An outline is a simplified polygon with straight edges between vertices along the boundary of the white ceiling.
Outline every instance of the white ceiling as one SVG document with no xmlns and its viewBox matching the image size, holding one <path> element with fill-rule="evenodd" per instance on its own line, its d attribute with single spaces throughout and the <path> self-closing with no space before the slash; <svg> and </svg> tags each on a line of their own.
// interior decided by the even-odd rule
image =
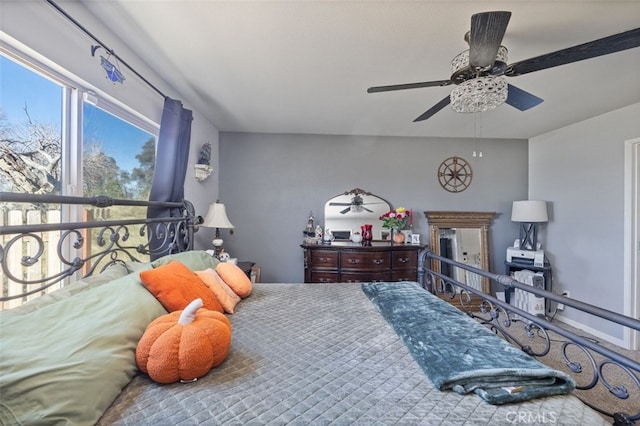
<svg viewBox="0 0 640 426">
<path fill-rule="evenodd" d="M 468 47 L 463 39 L 473 13 L 505 9 L 513 13 L 502 44 L 509 48 L 509 63 L 579 44 L 640 26 L 640 1 L 589 0 L 555 1 L 526 0 L 502 2 L 464 0 L 440 1 L 229 1 L 131 0 L 85 1 L 86 7 L 139 53 L 139 58 L 123 58 L 133 66 L 141 61 L 161 72 L 192 107 L 207 115 L 219 131 L 410 136 L 527 138 L 640 101 L 640 48 L 507 79 L 509 83 L 545 99 L 541 105 L 523 113 L 505 104 L 478 117 L 453 112 L 448 106 L 427 121 L 415 123 L 411 121 L 450 93 L 451 87 L 436 87 L 371 94 L 365 92 L 371 86 L 449 79 L 451 58 Z"/>
</svg>

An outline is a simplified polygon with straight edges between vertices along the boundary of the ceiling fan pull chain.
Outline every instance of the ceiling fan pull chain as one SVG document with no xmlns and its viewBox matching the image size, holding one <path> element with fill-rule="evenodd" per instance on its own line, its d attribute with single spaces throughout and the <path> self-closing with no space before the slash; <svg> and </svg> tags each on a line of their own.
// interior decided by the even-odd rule
<svg viewBox="0 0 640 426">
<path fill-rule="evenodd" d="M 474 135 L 473 158 L 478 157 L 482 159 L 483 155 L 482 151 L 478 151 L 477 148 L 478 139 L 482 134 L 482 112 L 477 112 L 473 114 L 474 118 Z M 479 134 L 477 129 L 478 127 L 478 120 L 480 124 L 480 129 Z"/>
</svg>

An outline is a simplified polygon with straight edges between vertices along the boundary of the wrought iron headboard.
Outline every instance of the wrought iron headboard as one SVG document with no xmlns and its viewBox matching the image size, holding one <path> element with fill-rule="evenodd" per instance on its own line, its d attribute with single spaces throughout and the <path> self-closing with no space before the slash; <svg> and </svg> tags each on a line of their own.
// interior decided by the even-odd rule
<svg viewBox="0 0 640 426">
<path fill-rule="evenodd" d="M 443 298 L 453 300 L 457 298 L 460 309 L 532 356 L 542 358 L 550 353 L 552 337 L 560 336 L 562 356 L 569 374 L 578 379 L 587 376 L 585 380 L 576 381 L 576 389 L 583 391 L 592 390 L 599 383 L 607 388 L 609 393 L 620 400 L 629 400 L 631 407 L 629 412 L 614 411 L 608 406 L 596 406 L 583 399 L 585 403 L 601 413 L 612 418 L 614 425 L 634 425 L 640 418 L 640 362 L 612 350 L 596 342 L 572 332 L 553 323 L 544 316 L 535 315 L 431 269 L 432 259 L 487 278 L 505 289 L 518 289 L 553 302 L 560 303 L 590 315 L 596 316 L 631 330 L 640 331 L 640 320 L 576 300 L 568 298 L 540 288 L 520 282 L 509 276 L 491 273 L 435 254 L 427 249 L 420 253 L 419 262 L 419 282 L 429 291 Z M 628 382 L 636 385 L 635 389 L 629 389 L 622 384 L 615 384 L 605 368 L 612 366 L 629 378 Z M 569 354 L 568 348 L 574 348 L 589 365 L 584 365 Z M 533 339 L 538 339 L 538 343 L 543 342 L 534 348 L 532 344 Z M 516 333 L 516 327 L 524 327 L 524 332 Z M 475 300 L 472 304 L 472 297 L 481 299 L 479 306 Z"/>
<path fill-rule="evenodd" d="M 0 192 L 0 226 L 0 262 L 2 269 L 0 302 L 16 299 L 35 294 L 61 282 L 81 270 L 82 277 L 89 276 L 117 263 L 139 262 L 142 256 L 158 257 L 167 254 L 191 250 L 196 222 L 194 206 L 188 201 L 178 202 L 158 202 L 116 199 L 105 196 L 85 197 Z M 174 216 L 149 219 L 145 217 L 116 220 L 91 220 L 71 222 L 43 223 L 24 223 L 21 215 L 15 224 L 6 225 L 5 213 L 12 209 L 21 209 L 28 205 L 32 206 L 31 210 L 36 212 L 50 210 L 47 206 L 58 205 L 73 209 L 89 206 L 99 208 L 130 206 L 146 208 L 157 209 L 165 209 Z M 56 272 L 49 274 L 28 274 L 31 267 L 35 271 L 43 262 L 46 256 L 53 256 L 55 251 Z M 6 294 L 7 282 L 23 286 L 24 291 L 16 294 Z M 45 235 L 53 231 L 60 233 L 54 242 L 55 248 Z M 95 241 L 86 241 L 89 234 L 95 236 Z M 134 234 L 138 242 L 132 242 Z"/>
</svg>

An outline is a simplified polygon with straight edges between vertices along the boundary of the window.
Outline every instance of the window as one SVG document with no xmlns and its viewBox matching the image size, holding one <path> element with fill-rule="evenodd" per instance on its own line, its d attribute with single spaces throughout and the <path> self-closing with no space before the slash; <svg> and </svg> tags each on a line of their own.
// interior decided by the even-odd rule
<svg viewBox="0 0 640 426">
<path fill-rule="evenodd" d="M 130 198 L 142 200 L 148 200 L 155 159 L 155 136 L 85 101 L 83 111 L 83 192 L 84 196 L 105 195 L 115 198 Z"/>
<path fill-rule="evenodd" d="M 106 195 L 116 198 L 148 199 L 155 158 L 156 129 L 133 114 L 106 100 L 99 100 L 89 92 L 80 111 L 73 121 L 82 122 L 82 135 L 63 135 L 63 116 L 69 117 L 75 109 L 65 99 L 65 94 L 79 91 L 70 83 L 58 82 L 12 60 L 0 54 L 0 90 L 2 102 L 0 106 L 0 149 L 9 154 L 0 157 L 0 190 L 14 192 L 67 194 L 67 188 L 76 188 L 74 195 Z M 72 169 L 74 164 L 81 164 L 82 173 L 72 173 L 62 168 L 63 163 Z M 70 141 L 78 141 L 82 149 L 76 149 Z"/>
<path fill-rule="evenodd" d="M 83 196 L 105 195 L 114 198 L 148 200 L 154 169 L 156 140 L 155 136 L 86 101 L 83 105 L 83 145 L 82 178 Z M 121 206 L 103 209 L 93 208 L 84 210 L 84 220 L 113 220 L 146 217 L 145 207 Z M 133 232 L 127 242 L 128 247 L 146 243 L 146 236 Z M 95 229 L 87 239 L 95 246 L 99 229 Z M 137 253 L 136 258 L 142 260 L 150 260 Z"/>
<path fill-rule="evenodd" d="M 34 71 L 28 69 L 16 62 L 0 55 L 0 191 L 11 192 L 42 193 L 60 194 L 62 186 L 62 121 L 64 90 L 63 86 Z M 0 223 L 13 225 L 60 222 L 60 206 L 50 205 L 45 210 L 36 206 L 3 204 L 0 213 Z M 12 273 L 25 279 L 37 280 L 39 276 L 52 275 L 60 270 L 60 266 L 42 261 L 37 269 L 27 272 L 22 271 L 20 260 L 22 253 L 15 249 L 8 252 L 5 262 Z M 21 294 L 27 289 L 24 285 L 8 281 L 0 272 L 0 281 L 3 297 Z M 19 248 L 31 256 L 37 249 L 37 243 L 31 238 L 25 240 Z M 2 304 L 2 309 L 18 306 L 24 302 L 24 298 L 7 301 Z M 56 242 L 59 238 L 59 233 L 49 233 L 39 236 Z M 12 236 L 4 236 L 0 242 L 3 247 Z M 61 286 L 56 285 L 46 290 L 53 291 Z M 39 295 L 27 296 L 27 301 Z"/>
<path fill-rule="evenodd" d="M 33 58 L 24 57 L 13 49 L 0 46 L 0 191 L 15 192 L 91 196 L 106 195 L 111 197 L 144 200 L 148 199 L 154 167 L 157 126 L 137 114 L 108 99 L 99 99 L 90 91 Z M 104 209 L 91 208 L 76 212 L 61 211 L 59 206 L 13 206 L 3 202 L 0 206 L 0 224 L 28 224 L 59 222 L 82 216 L 82 220 L 114 220 L 123 218 L 144 217 L 143 207 L 115 207 Z M 99 248 L 96 241 L 100 228 L 85 232 L 84 239 L 90 244 L 82 249 L 82 257 L 87 258 Z M 60 262 L 41 259 L 41 276 L 52 276 L 60 267 Z M 22 293 L 22 288 L 10 288 L 0 270 L 0 289 L 4 295 Z M 146 243 L 146 236 L 132 233 L 125 246 L 131 247 Z M 41 237 L 55 244 L 61 236 L 50 233 Z M 0 306 L 3 309 L 19 305 L 26 300 L 14 300 Z M 102 265 L 93 260 L 85 265 L 85 271 Z M 21 250 L 31 253 L 28 241 Z M 16 258 L 16 270 L 20 270 L 19 258 Z M 135 258 L 146 260 L 138 253 L 134 253 Z M 51 292 L 60 286 L 56 285 L 46 290 Z"/>
<path fill-rule="evenodd" d="M 3 155 L 0 156 L 0 190 L 8 192 L 33 192 L 60 193 L 62 185 L 61 163 L 62 159 L 62 106 L 63 90 L 62 86 L 42 76 L 3 56 L 0 56 L 0 149 Z"/>
</svg>

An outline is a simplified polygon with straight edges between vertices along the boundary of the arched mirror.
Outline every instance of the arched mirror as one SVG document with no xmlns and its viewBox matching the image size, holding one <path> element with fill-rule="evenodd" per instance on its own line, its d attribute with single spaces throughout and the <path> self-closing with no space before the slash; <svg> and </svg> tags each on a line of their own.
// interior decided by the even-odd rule
<svg viewBox="0 0 640 426">
<path fill-rule="evenodd" d="M 382 239 L 382 223 L 379 219 L 380 216 L 390 210 L 390 204 L 385 200 L 359 188 L 356 188 L 336 196 L 327 201 L 324 208 L 325 230 L 331 230 L 336 240 L 349 240 L 352 232 L 360 232 L 362 224 L 369 224 L 373 225 L 373 239 Z"/>
<path fill-rule="evenodd" d="M 496 214 L 495 212 L 467 212 L 445 211 L 424 211 L 429 225 L 431 250 L 438 255 L 488 271 L 490 263 L 489 254 L 488 232 L 492 221 Z M 490 284 L 488 279 L 466 271 L 455 268 L 436 260 L 432 260 L 431 269 L 442 273 L 453 278 L 458 281 L 486 293 L 490 293 Z M 457 299 L 450 300 L 446 299 L 456 305 Z"/>
</svg>

